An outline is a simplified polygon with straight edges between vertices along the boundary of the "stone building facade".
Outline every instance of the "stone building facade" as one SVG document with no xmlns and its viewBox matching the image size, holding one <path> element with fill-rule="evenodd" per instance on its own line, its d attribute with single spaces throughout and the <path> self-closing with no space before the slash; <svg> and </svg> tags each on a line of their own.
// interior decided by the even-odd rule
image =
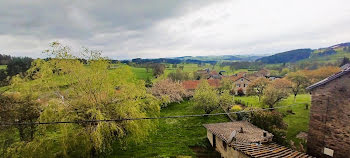
<svg viewBox="0 0 350 158">
<path fill-rule="evenodd" d="M 233 88 L 235 93 L 238 94 L 238 90 L 241 89 L 242 89 L 243 93 L 246 94 L 248 85 L 249 85 L 251 81 L 247 78 L 243 76 L 239 76 L 235 77 L 235 76 L 231 78 L 231 79 L 233 83 Z"/>
<path fill-rule="evenodd" d="M 307 88 L 311 92 L 312 100 L 312 104 L 310 112 L 310 117 L 307 147 L 308 154 L 317 157 L 324 158 L 328 157 L 343 158 L 350 158 L 350 67 L 339 72 Z"/>
</svg>

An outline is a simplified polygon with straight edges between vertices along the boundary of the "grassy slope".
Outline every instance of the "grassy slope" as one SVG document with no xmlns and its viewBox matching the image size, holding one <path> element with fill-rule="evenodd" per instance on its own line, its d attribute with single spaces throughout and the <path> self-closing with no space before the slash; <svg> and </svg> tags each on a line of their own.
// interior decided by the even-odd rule
<svg viewBox="0 0 350 158">
<path fill-rule="evenodd" d="M 190 146 L 204 147 L 209 146 L 208 140 L 206 138 L 206 130 L 202 125 L 206 123 L 226 122 L 230 120 L 225 116 L 210 116 L 208 117 L 195 117 L 175 119 L 165 119 L 159 120 L 159 124 L 156 132 L 150 134 L 149 139 L 138 145 L 132 144 L 128 145 L 127 149 L 123 151 L 119 150 L 114 151 L 111 157 L 161 157 L 188 156 L 195 156 L 195 153 L 191 150 Z M 178 104 L 173 104 L 164 109 L 161 110 L 161 116 L 187 115 L 192 114 L 200 114 L 204 113 L 193 108 L 193 103 L 190 101 L 186 101 Z M 208 149 L 209 153 L 205 154 L 213 154 L 216 152 L 209 152 L 212 150 Z M 217 112 L 222 112 L 220 111 L 214 111 Z"/>
<path fill-rule="evenodd" d="M 296 114 L 294 115 L 287 115 L 284 117 L 284 121 L 288 124 L 287 134 L 287 138 L 288 142 L 290 140 L 294 141 L 297 146 L 301 140 L 295 137 L 298 133 L 302 131 L 306 132 L 308 131 L 309 117 L 309 110 L 305 110 L 305 106 L 303 105 L 297 105 L 289 108 L 278 109 L 285 114 L 287 110 L 294 110 L 292 111 Z M 236 100 L 240 99 L 241 100 L 249 103 L 249 105 L 257 106 L 261 106 L 258 101 L 258 98 L 253 96 L 254 97 L 235 97 Z M 302 95 L 298 95 L 296 99 L 296 103 L 307 103 L 311 104 L 311 96 L 308 94 L 300 94 Z M 282 101 L 279 105 L 280 106 L 285 106 L 294 104 L 294 100 L 293 96 L 290 96 L 290 97 Z"/>
</svg>

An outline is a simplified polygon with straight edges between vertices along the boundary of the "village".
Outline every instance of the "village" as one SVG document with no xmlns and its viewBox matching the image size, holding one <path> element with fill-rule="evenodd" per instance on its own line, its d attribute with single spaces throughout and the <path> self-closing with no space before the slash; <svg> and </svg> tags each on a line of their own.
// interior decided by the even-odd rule
<svg viewBox="0 0 350 158">
<path fill-rule="evenodd" d="M 36 0 L 32 1 L 0 0 L 0 158 L 350 158 L 350 0 L 321 1 L 317 0 L 227 0 L 219 1 L 197 0 L 157 0 L 137 1 L 133 0 L 67 1 L 54 1 Z"/>
</svg>

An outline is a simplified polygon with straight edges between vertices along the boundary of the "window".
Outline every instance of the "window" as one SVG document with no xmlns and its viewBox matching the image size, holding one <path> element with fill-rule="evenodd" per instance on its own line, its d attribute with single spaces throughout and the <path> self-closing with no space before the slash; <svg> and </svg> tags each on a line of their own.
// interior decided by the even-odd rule
<svg viewBox="0 0 350 158">
<path fill-rule="evenodd" d="M 244 84 L 243 87 L 246 87 L 246 84 Z"/>
<path fill-rule="evenodd" d="M 224 141 L 222 141 L 223 145 L 225 151 L 227 151 L 227 143 Z"/>
<path fill-rule="evenodd" d="M 240 84 L 237 84 L 237 87 L 240 87 Z"/>
<path fill-rule="evenodd" d="M 245 79 L 241 78 L 241 82 L 243 82 L 243 80 Z"/>
</svg>

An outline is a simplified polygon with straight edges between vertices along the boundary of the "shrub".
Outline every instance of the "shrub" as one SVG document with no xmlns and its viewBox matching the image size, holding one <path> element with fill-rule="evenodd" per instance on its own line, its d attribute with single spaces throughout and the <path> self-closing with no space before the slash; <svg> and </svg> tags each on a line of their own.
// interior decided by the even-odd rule
<svg viewBox="0 0 350 158">
<path fill-rule="evenodd" d="M 242 109 L 242 107 L 238 105 L 235 105 L 231 107 L 231 111 L 238 112 L 236 111 L 241 111 Z"/>
</svg>

